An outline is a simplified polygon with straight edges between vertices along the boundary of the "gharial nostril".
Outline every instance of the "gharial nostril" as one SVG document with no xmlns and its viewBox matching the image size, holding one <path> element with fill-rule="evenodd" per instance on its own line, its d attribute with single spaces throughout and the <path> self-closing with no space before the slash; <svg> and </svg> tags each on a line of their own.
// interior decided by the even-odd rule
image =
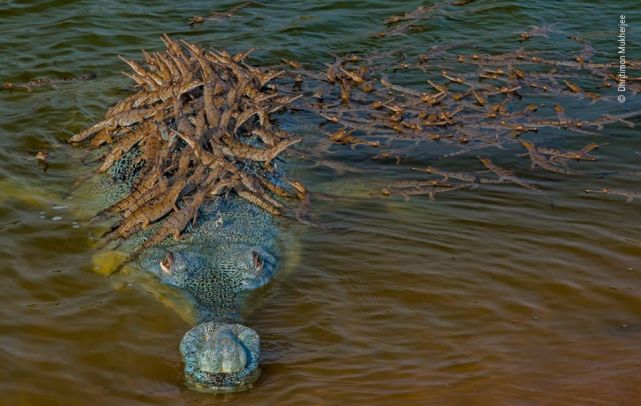
<svg viewBox="0 0 641 406">
<path fill-rule="evenodd" d="M 210 321 L 199 324 L 188 331 L 180 342 L 180 350 L 184 363 L 184 369 L 187 379 L 191 386 L 197 390 L 209 392 L 225 392 L 239 390 L 246 387 L 257 379 L 260 373 L 259 365 L 260 355 L 260 338 L 254 330 L 238 324 L 221 324 Z"/>
</svg>

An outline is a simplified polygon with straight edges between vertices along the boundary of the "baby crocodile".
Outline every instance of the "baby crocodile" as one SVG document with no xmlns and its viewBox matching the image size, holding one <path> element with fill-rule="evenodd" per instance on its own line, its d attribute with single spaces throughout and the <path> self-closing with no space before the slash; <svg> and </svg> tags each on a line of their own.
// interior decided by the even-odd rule
<svg viewBox="0 0 641 406">
<path fill-rule="evenodd" d="M 429 166 L 424 169 L 416 168 L 412 168 L 413 171 L 428 172 L 426 173 L 437 175 L 442 177 L 441 182 L 445 182 L 451 178 L 465 182 L 470 183 L 484 184 L 499 183 L 498 180 L 480 176 L 473 172 L 457 172 L 443 171 L 438 169 L 431 166 Z"/>
<path fill-rule="evenodd" d="M 531 190 L 539 191 L 540 189 L 534 185 L 519 178 L 511 171 L 507 169 L 501 167 L 495 164 L 488 158 L 477 156 L 477 157 L 486 168 L 497 175 L 499 176 L 499 181 L 504 182 L 509 182 Z"/>
<path fill-rule="evenodd" d="M 613 190 L 605 188 L 596 190 L 592 189 L 586 189 L 585 192 L 588 193 L 600 193 L 624 197 L 626 199 L 625 202 L 628 203 L 632 202 L 635 199 L 641 199 L 641 192 L 637 192 L 617 190 Z"/>
<path fill-rule="evenodd" d="M 550 162 L 564 159 L 564 160 L 589 161 L 596 161 L 597 157 L 589 154 L 592 150 L 597 149 L 601 146 L 596 143 L 590 143 L 584 147 L 579 150 L 575 151 L 563 150 L 553 148 L 545 147 L 536 147 L 542 153 L 550 156 L 549 159 Z M 527 156 L 527 154 L 519 156 Z M 606 145 L 605 143 L 600 145 Z"/>
<path fill-rule="evenodd" d="M 570 175 L 577 173 L 570 170 L 558 167 L 549 163 L 548 159 L 545 156 L 532 142 L 523 139 L 519 139 L 519 143 L 527 149 L 531 160 L 531 170 L 538 166 L 543 169 L 551 172 Z"/>
<path fill-rule="evenodd" d="M 86 73 L 78 76 L 66 79 L 60 79 L 48 78 L 36 79 L 25 82 L 5 82 L 0 85 L 0 89 L 8 90 L 15 89 L 26 89 L 30 91 L 34 88 L 43 87 L 54 86 L 58 84 L 62 84 L 71 82 L 77 80 L 91 80 L 96 78 L 96 73 Z"/>
</svg>

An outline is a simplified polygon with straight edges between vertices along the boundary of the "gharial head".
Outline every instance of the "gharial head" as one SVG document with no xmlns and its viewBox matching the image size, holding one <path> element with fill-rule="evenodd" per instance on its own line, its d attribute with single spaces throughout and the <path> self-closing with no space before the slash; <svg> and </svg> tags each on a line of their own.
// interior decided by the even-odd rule
<svg viewBox="0 0 641 406">
<path fill-rule="evenodd" d="M 185 374 L 188 384 L 195 390 L 206 392 L 226 392 L 242 390 L 255 381 L 259 375 L 260 338 L 254 330 L 239 324 L 223 324 L 212 322 L 206 322 L 198 325 L 187 332 L 180 343 L 180 351 L 183 357 Z"/>
<path fill-rule="evenodd" d="M 188 293 L 202 312 L 200 316 L 202 323 L 187 331 L 180 344 L 180 350 L 183 358 L 186 381 L 192 389 L 203 392 L 228 392 L 242 390 L 256 380 L 259 375 L 260 338 L 254 330 L 239 324 L 228 324 L 224 322 L 236 317 L 224 317 L 219 311 L 234 310 L 243 294 L 265 285 L 272 277 L 276 269 L 276 259 L 264 249 L 257 246 L 237 243 L 207 248 L 191 244 L 173 244 L 159 248 L 146 257 L 142 263 L 143 267 L 157 275 L 162 282 L 177 287 Z"/>
</svg>

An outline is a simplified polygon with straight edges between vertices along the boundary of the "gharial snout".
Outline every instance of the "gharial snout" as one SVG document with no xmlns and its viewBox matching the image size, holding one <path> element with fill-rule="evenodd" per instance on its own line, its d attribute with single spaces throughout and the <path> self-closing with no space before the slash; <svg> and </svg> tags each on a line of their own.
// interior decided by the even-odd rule
<svg viewBox="0 0 641 406">
<path fill-rule="evenodd" d="M 180 347 L 185 367 L 185 373 L 188 383 L 196 390 L 211 392 L 225 392 L 241 390 L 256 380 L 259 374 L 260 338 L 254 330 L 238 324 L 224 324 L 212 322 L 207 322 L 194 327 L 186 333 L 181 342 Z"/>
</svg>

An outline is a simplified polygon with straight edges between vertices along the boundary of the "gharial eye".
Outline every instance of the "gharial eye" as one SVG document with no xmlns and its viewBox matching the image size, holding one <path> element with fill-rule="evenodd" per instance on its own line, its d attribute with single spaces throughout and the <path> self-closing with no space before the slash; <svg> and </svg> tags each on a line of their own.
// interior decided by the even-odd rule
<svg viewBox="0 0 641 406">
<path fill-rule="evenodd" d="M 172 267 L 174 263 L 174 256 L 171 252 L 167 254 L 167 255 L 160 263 L 160 267 L 164 273 L 170 273 Z"/>
<path fill-rule="evenodd" d="M 253 263 L 256 270 L 261 271 L 262 271 L 263 267 L 263 261 L 259 254 L 257 252 L 253 251 L 252 254 Z"/>
</svg>

